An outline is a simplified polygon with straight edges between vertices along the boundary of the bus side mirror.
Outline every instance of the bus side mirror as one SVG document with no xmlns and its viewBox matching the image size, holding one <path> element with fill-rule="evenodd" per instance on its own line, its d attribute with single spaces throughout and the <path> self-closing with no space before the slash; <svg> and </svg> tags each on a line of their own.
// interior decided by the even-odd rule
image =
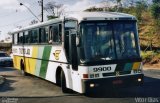
<svg viewBox="0 0 160 103">
<path fill-rule="evenodd" d="M 70 58 L 70 62 L 72 65 L 72 69 L 74 70 L 78 70 L 78 58 L 77 54 L 78 56 L 77 52 L 76 39 L 76 34 L 74 33 L 70 33 L 69 37 L 69 41 L 70 49 L 69 47 L 70 56 L 69 54 Z"/>
</svg>

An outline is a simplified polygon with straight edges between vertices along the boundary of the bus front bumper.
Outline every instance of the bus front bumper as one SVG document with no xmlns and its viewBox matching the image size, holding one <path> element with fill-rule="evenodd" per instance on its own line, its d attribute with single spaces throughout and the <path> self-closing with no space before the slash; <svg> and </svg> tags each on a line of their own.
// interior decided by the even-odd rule
<svg viewBox="0 0 160 103">
<path fill-rule="evenodd" d="M 92 79 L 82 80 L 82 81 L 84 85 L 84 93 L 88 93 L 92 91 L 99 90 L 99 89 L 102 90 L 111 90 L 111 88 L 127 87 L 130 86 L 139 86 L 143 84 L 143 79 L 144 75 L 142 74 L 135 74 L 137 75 L 132 75 L 122 76 L 114 77 L 106 78 Z"/>
</svg>

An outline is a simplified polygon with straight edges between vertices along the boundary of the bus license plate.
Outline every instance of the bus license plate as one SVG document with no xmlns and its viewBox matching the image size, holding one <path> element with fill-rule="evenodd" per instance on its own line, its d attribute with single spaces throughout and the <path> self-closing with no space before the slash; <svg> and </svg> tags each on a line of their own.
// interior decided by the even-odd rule
<svg viewBox="0 0 160 103">
<path fill-rule="evenodd" d="M 121 80 L 116 80 L 111 83 L 115 84 L 122 84 L 124 82 Z"/>
</svg>

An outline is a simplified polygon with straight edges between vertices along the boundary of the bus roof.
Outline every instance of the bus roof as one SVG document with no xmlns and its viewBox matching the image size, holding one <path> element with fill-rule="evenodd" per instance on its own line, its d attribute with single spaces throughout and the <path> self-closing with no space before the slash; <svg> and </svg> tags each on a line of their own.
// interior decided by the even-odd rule
<svg viewBox="0 0 160 103">
<path fill-rule="evenodd" d="M 67 17 L 72 17 L 77 19 L 80 23 L 82 21 L 97 20 L 136 20 L 136 17 L 135 16 L 123 13 L 113 12 L 79 12 L 81 13 L 72 14 Z"/>
<path fill-rule="evenodd" d="M 49 20 L 42 23 L 39 23 L 32 25 L 19 29 L 12 30 L 14 31 L 11 33 L 21 32 L 19 31 L 27 30 L 38 27 L 42 27 L 46 25 L 50 25 L 54 23 L 62 22 L 62 19 L 58 18 L 50 20 Z"/>
<path fill-rule="evenodd" d="M 74 13 L 67 16 L 64 18 L 67 19 L 78 20 L 79 23 L 83 21 L 99 20 L 136 20 L 135 16 L 129 15 L 129 14 L 114 12 L 76 12 L 78 13 Z M 41 23 L 40 23 L 33 25 L 25 27 L 25 28 L 15 30 L 14 29 L 12 33 L 21 32 L 19 31 L 27 30 L 38 27 L 42 27 L 46 25 L 50 25 L 54 23 L 62 22 L 65 19 L 61 18 L 56 18 L 58 19 L 54 19 Z"/>
</svg>

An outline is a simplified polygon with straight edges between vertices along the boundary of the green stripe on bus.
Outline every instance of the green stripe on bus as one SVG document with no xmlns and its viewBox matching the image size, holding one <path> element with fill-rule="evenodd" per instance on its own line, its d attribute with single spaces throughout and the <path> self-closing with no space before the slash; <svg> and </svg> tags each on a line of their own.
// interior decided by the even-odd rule
<svg viewBox="0 0 160 103">
<path fill-rule="evenodd" d="M 39 76 L 40 72 L 40 71 L 42 60 L 37 60 L 36 66 L 37 64 L 36 68 L 35 73 L 36 76 Z M 45 47 L 39 47 L 38 50 L 38 57 L 36 58 L 42 59 L 44 48 Z"/>
<path fill-rule="evenodd" d="M 43 55 L 42 59 L 43 59 L 41 63 L 40 73 L 40 77 L 45 78 L 48 66 L 48 62 L 50 55 L 51 50 L 51 46 L 45 46 L 44 48 Z"/>
</svg>

